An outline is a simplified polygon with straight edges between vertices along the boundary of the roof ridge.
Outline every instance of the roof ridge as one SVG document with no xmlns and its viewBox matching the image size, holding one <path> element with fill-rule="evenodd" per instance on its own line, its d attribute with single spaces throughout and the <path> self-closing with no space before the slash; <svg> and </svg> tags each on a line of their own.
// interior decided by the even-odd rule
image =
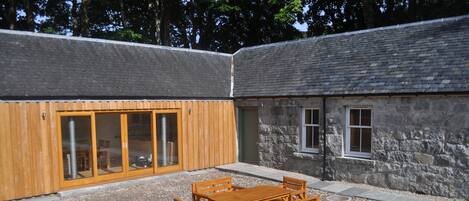
<svg viewBox="0 0 469 201">
<path fill-rule="evenodd" d="M 346 32 L 331 34 L 324 35 L 298 39 L 296 40 L 283 41 L 247 47 L 243 47 L 233 53 L 233 56 L 240 52 L 244 50 L 254 49 L 266 47 L 272 47 L 290 44 L 299 43 L 307 41 L 312 41 L 326 38 L 330 38 L 343 36 L 354 35 L 378 31 L 387 30 L 398 29 L 417 26 L 422 25 L 427 25 L 437 23 L 453 21 L 457 21 L 462 19 L 469 18 L 469 13 L 464 15 L 456 16 L 444 18 L 440 18 L 428 20 L 414 22 L 401 24 L 392 25 L 388 26 L 372 28 Z"/>
<path fill-rule="evenodd" d="M 233 54 L 218 52 L 203 50 L 175 47 L 166 46 L 149 44 L 131 42 L 112 40 L 106 39 L 92 38 L 86 37 L 70 36 L 54 34 L 38 33 L 37 32 L 23 31 L 16 30 L 0 29 L 0 33 L 28 36 L 49 38 L 69 40 L 81 41 L 101 43 L 132 46 L 138 47 L 142 47 L 159 49 L 170 50 L 188 52 L 201 53 L 218 55 L 223 56 L 233 56 Z"/>
</svg>

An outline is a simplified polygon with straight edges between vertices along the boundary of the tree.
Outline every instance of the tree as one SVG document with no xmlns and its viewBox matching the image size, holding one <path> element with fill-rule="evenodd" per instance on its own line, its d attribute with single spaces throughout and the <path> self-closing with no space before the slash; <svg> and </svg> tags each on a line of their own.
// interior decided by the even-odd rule
<svg viewBox="0 0 469 201">
<path fill-rule="evenodd" d="M 7 5 L 8 10 L 7 13 L 8 28 L 13 30 L 13 29 L 17 28 L 14 26 L 16 26 L 17 8 L 17 2 L 14 0 L 8 0 Z"/>
<path fill-rule="evenodd" d="M 103 0 L 96 1 L 85 0 L 0 0 L 0 28 L 24 30 L 100 38 L 208 50 L 232 53 L 242 47 L 295 39 L 305 36 L 292 25 L 297 22 L 308 24 L 307 36 L 311 36 L 349 31 L 443 17 L 459 15 L 469 13 L 469 5 L 466 0 L 439 0 L 429 1 L 407 0 L 252 0 L 248 1 L 228 0 Z"/>
<path fill-rule="evenodd" d="M 25 9 L 26 15 L 26 30 L 30 31 L 34 31 L 35 29 L 35 22 L 34 20 L 35 16 L 33 11 L 33 7 L 37 4 L 34 3 L 36 2 L 32 0 L 23 0 L 24 2 Z"/>
<path fill-rule="evenodd" d="M 89 21 L 88 12 L 90 1 L 91 0 L 82 0 L 80 10 L 80 20 L 81 18 L 80 25 L 81 29 L 80 30 L 80 35 L 86 37 L 90 35 L 89 27 L 90 27 Z"/>
<path fill-rule="evenodd" d="M 77 36 L 80 34 L 79 21 L 79 15 L 78 15 L 80 8 L 79 10 L 79 5 L 77 1 L 78 0 L 72 0 L 71 5 L 72 3 L 71 12 L 71 22 L 72 32 L 73 36 Z"/>
<path fill-rule="evenodd" d="M 70 20 L 71 16 L 71 10 L 72 8 L 68 2 L 64 0 L 50 0 L 42 2 L 38 7 L 43 8 L 39 10 L 39 15 L 44 17 L 43 21 L 39 25 L 39 31 L 44 33 L 65 34 L 70 31 L 75 34 L 75 30 L 77 28 L 72 26 L 76 25 Z"/>
</svg>

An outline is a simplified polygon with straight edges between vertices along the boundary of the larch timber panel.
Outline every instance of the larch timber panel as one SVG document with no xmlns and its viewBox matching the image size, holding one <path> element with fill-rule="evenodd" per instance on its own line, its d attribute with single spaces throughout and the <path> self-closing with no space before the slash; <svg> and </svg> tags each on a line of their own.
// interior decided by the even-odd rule
<svg viewBox="0 0 469 201">
<path fill-rule="evenodd" d="M 58 149 L 57 112 L 68 111 L 92 111 L 162 109 L 181 109 L 182 145 L 183 154 L 182 163 L 184 170 L 194 170 L 208 168 L 223 164 L 236 162 L 236 135 L 234 109 L 233 100 L 207 100 L 153 101 L 145 100 L 115 101 L 10 101 L 0 102 L 0 185 L 0 200 L 29 197 L 56 192 L 60 190 L 59 177 Z"/>
</svg>

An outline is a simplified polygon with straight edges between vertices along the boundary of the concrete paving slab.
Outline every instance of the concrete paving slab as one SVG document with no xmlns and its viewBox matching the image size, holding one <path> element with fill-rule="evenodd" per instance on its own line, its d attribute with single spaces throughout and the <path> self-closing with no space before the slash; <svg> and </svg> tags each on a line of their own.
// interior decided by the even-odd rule
<svg viewBox="0 0 469 201">
<path fill-rule="evenodd" d="M 315 189 L 319 189 L 327 186 L 332 185 L 332 183 L 324 181 L 320 181 L 312 183 L 311 183 L 307 186 L 310 188 Z"/>
<path fill-rule="evenodd" d="M 424 198 L 418 198 L 414 196 L 402 195 L 398 195 L 397 197 L 399 198 L 396 200 L 401 201 L 428 201 L 428 199 Z"/>
<path fill-rule="evenodd" d="M 369 191 L 369 189 L 355 187 L 351 187 L 353 188 L 350 188 L 340 192 L 338 192 L 338 194 L 348 196 L 356 196 L 365 192 Z"/>
<path fill-rule="evenodd" d="M 346 184 L 334 183 L 336 184 L 329 185 L 319 188 L 319 190 L 335 193 L 337 193 L 350 189 L 352 186 Z"/>
</svg>

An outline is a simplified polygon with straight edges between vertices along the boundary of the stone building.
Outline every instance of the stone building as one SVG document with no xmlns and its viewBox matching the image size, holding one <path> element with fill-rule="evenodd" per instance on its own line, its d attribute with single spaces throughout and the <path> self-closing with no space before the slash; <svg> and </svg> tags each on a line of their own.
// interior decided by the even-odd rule
<svg viewBox="0 0 469 201">
<path fill-rule="evenodd" d="M 304 40 L 266 45 L 242 49 L 234 55 L 234 97 L 238 112 L 241 160 L 264 166 L 299 172 L 320 177 L 327 180 L 341 180 L 421 193 L 469 199 L 469 17 L 459 17 L 348 33 L 331 35 Z M 246 122 L 243 114 L 253 114 L 258 120 L 257 126 L 245 126 Z M 250 133 L 258 133 L 256 144 L 244 139 Z M 258 150 L 249 153 L 242 150 Z"/>
</svg>

